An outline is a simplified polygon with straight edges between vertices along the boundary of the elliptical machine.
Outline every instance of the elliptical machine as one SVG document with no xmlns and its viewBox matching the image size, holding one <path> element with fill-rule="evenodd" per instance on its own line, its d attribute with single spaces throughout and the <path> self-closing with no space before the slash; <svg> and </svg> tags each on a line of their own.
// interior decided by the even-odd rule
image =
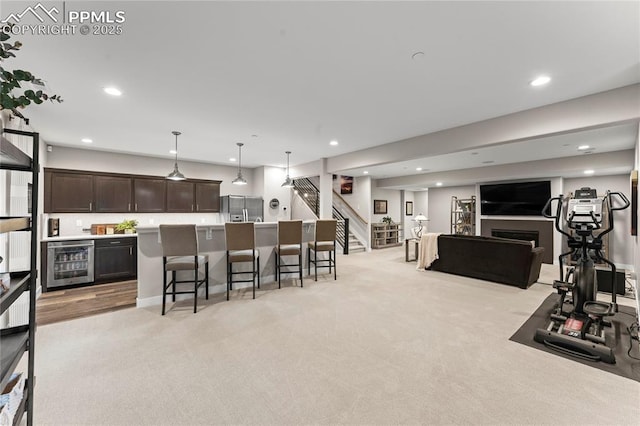
<svg viewBox="0 0 640 426">
<path fill-rule="evenodd" d="M 604 319 L 614 315 L 618 310 L 616 299 L 616 266 L 602 255 L 602 238 L 614 229 L 613 212 L 626 209 L 630 203 L 623 193 L 607 191 L 604 197 L 598 198 L 595 188 L 583 187 L 575 192 L 574 196 L 569 198 L 567 203 L 566 224 L 573 234 L 565 231 L 560 225 L 565 199 L 562 195 L 549 199 L 542 212 L 545 217 L 555 219 L 555 229 L 565 236 L 570 250 L 559 255 L 560 271 L 560 280 L 555 280 L 553 286 L 560 296 L 558 304 L 550 316 L 550 323 L 546 329 L 537 328 L 534 340 L 557 351 L 586 360 L 615 364 L 615 357 L 612 346 L 607 344 L 605 327 L 611 327 L 612 323 Z M 608 264 L 612 271 L 612 303 L 596 301 L 597 289 L 596 271 L 594 264 L 600 261 Z M 574 267 L 568 268 L 565 282 L 564 278 L 565 260 L 570 255 L 576 262 Z M 572 295 L 571 299 L 572 309 L 564 310 L 568 292 Z M 555 216 L 547 213 L 555 199 L 557 206 Z M 613 207 L 613 197 L 622 202 L 622 206 Z M 602 228 L 603 209 L 607 218 L 606 228 Z"/>
</svg>

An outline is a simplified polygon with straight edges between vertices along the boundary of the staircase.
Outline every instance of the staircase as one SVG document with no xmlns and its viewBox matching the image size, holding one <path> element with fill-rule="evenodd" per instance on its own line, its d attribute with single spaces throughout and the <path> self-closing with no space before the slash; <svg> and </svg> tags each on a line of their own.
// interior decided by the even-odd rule
<svg viewBox="0 0 640 426">
<path fill-rule="evenodd" d="M 348 254 L 351 252 L 366 251 L 366 247 L 353 233 L 349 231 L 349 218 L 344 217 L 333 205 L 332 212 L 332 217 L 337 220 L 336 240 L 343 248 L 343 254 Z M 318 218 L 319 214 L 319 191 L 315 185 L 308 178 L 294 179 L 294 187 L 300 197 Z"/>
</svg>

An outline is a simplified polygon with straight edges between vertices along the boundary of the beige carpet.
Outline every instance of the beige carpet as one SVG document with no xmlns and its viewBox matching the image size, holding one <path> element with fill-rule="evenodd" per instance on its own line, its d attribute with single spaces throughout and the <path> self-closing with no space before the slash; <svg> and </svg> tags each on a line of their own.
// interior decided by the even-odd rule
<svg viewBox="0 0 640 426">
<path fill-rule="evenodd" d="M 214 296 L 194 316 L 189 301 L 161 316 L 159 308 L 131 309 L 39 327 L 37 334 L 35 424 L 73 425 L 346 424 L 637 424 L 640 417 L 640 383 L 514 343 L 509 338 L 553 290 L 548 285 L 536 284 L 527 290 L 435 272 L 416 272 L 414 263 L 405 263 L 403 247 L 338 257 L 338 281 L 327 275 L 315 282 L 307 278 L 304 288 L 293 287 L 288 279 L 281 290 L 266 284 L 253 301 L 250 294 L 232 293 L 232 301 L 226 302 L 223 294 Z M 545 276 L 552 280 L 557 269 L 545 266 Z"/>
</svg>

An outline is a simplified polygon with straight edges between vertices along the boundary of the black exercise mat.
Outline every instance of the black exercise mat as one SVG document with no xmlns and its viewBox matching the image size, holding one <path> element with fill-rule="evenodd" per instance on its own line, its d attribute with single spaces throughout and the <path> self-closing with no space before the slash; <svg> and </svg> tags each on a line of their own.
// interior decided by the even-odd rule
<svg viewBox="0 0 640 426">
<path fill-rule="evenodd" d="M 627 353 L 631 339 L 626 328 L 635 322 L 635 309 L 619 305 L 619 312 L 614 316 L 609 318 L 613 324 L 613 329 L 619 333 L 616 346 L 614 350 L 616 364 L 610 364 L 585 360 L 562 353 L 546 347 L 543 343 L 538 343 L 533 339 L 537 328 L 544 328 L 548 326 L 549 317 L 560 297 L 555 293 L 547 297 L 541 305 L 509 340 L 553 354 L 615 374 L 640 382 L 640 360 L 635 360 L 629 357 Z M 640 358 L 640 351 L 638 347 L 638 341 L 633 341 L 633 348 L 630 354 L 636 358 Z M 611 334 L 611 328 L 607 328 L 607 332 Z"/>
</svg>

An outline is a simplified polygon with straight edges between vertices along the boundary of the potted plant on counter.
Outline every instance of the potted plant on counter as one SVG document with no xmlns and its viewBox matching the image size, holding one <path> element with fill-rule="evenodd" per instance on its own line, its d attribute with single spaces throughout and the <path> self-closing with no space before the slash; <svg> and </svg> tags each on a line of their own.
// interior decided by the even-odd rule
<svg viewBox="0 0 640 426">
<path fill-rule="evenodd" d="M 390 216 L 386 216 L 382 218 L 382 222 L 388 227 L 393 224 L 393 221 L 391 217 Z"/>
<path fill-rule="evenodd" d="M 138 223 L 138 221 L 133 219 L 131 220 L 125 220 L 121 223 L 117 224 L 115 229 L 117 233 L 122 233 L 131 234 L 136 232 L 136 227 Z"/>
</svg>

